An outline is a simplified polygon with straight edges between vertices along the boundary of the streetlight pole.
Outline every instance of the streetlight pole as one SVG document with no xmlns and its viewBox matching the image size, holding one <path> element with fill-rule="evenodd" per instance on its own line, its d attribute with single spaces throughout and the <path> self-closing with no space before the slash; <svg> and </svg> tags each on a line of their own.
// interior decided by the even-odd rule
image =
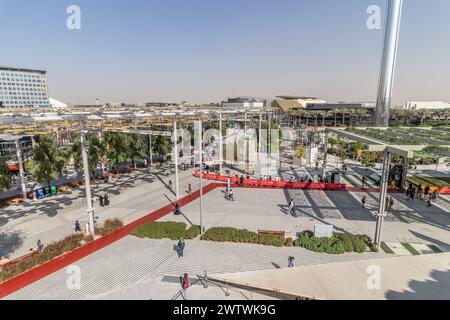
<svg viewBox="0 0 450 320">
<path fill-rule="evenodd" d="M 379 211 L 377 215 L 376 228 L 374 241 L 379 249 L 381 242 L 381 237 L 382 225 L 385 215 L 386 217 L 385 211 L 386 207 L 387 189 L 389 177 L 389 173 L 390 161 L 391 156 L 389 152 L 385 151 L 384 153 L 384 157 L 382 173 L 380 190 L 379 207 Z"/>
<path fill-rule="evenodd" d="M 245 165 L 244 169 L 246 175 L 248 171 L 248 151 L 247 128 L 247 112 L 245 112 L 244 115 L 244 157 Z"/>
<path fill-rule="evenodd" d="M 83 122 L 80 122 L 80 136 L 81 148 L 83 163 L 84 175 L 86 195 L 87 207 L 87 211 L 89 219 L 89 233 L 93 236 L 95 236 L 94 217 L 94 210 L 92 200 L 90 182 L 90 176 L 87 152 L 86 140 Z"/>
<path fill-rule="evenodd" d="M 219 175 L 223 174 L 222 173 L 222 169 L 223 153 L 223 145 L 222 126 L 222 113 L 220 113 L 219 116 Z"/>
<path fill-rule="evenodd" d="M 329 133 L 327 129 L 325 129 L 324 134 L 324 148 L 323 165 L 323 178 L 327 177 L 326 176 L 327 157 L 327 153 L 328 139 Z"/>
<path fill-rule="evenodd" d="M 18 162 L 20 179 L 21 181 L 21 188 L 24 202 L 28 200 L 26 187 L 25 176 L 23 166 L 22 153 L 21 148 L 20 141 L 18 138 L 15 142 L 16 151 Z"/>
<path fill-rule="evenodd" d="M 174 117 L 174 129 L 173 133 L 174 137 L 174 154 L 175 174 L 175 178 L 176 182 L 175 183 L 176 193 L 176 197 L 178 200 L 179 196 L 179 186 L 178 167 L 178 142 L 177 127 L 176 114 Z"/>
<path fill-rule="evenodd" d="M 202 196 L 203 198 L 203 171 L 202 167 L 203 157 L 202 152 L 203 154 L 203 146 L 202 125 L 202 121 L 200 120 L 201 121 L 197 121 L 198 130 L 199 156 L 199 167 L 200 197 L 199 203 L 200 215 L 200 222 L 201 234 L 205 233 L 204 232 L 203 221 L 202 213 L 203 209 Z"/>
</svg>

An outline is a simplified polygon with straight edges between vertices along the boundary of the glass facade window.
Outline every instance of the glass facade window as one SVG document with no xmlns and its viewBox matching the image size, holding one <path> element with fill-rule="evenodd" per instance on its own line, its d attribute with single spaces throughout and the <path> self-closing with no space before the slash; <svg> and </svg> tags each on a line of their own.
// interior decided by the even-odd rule
<svg viewBox="0 0 450 320">
<path fill-rule="evenodd" d="M 0 68 L 0 107 L 5 108 L 16 108 L 39 107 L 49 107 L 48 89 L 46 75 L 46 71 L 39 71 L 9 68 Z"/>
</svg>

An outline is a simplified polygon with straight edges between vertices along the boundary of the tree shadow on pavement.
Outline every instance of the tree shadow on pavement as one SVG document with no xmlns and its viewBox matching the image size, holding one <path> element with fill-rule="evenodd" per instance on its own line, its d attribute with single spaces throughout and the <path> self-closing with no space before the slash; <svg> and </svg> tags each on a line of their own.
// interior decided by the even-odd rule
<svg viewBox="0 0 450 320">
<path fill-rule="evenodd" d="M 8 257 L 13 253 L 19 248 L 20 248 L 23 243 L 23 237 L 21 233 L 22 232 L 15 231 L 11 232 L 6 232 L 8 233 L 2 232 L 0 234 L 0 257 Z"/>
</svg>

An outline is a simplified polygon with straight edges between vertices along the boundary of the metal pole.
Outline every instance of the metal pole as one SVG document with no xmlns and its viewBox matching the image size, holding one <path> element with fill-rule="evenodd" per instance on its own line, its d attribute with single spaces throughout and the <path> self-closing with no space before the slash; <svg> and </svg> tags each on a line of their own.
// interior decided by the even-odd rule
<svg viewBox="0 0 450 320">
<path fill-rule="evenodd" d="M 402 10 L 402 4 L 403 0 L 388 0 L 388 3 L 385 29 L 383 47 L 382 60 L 376 108 L 376 126 L 388 126 L 392 92 L 395 70 L 399 34 Z"/>
<path fill-rule="evenodd" d="M 381 185 L 380 187 L 379 210 L 377 217 L 375 236 L 374 241 L 379 249 L 381 242 L 381 237 L 382 225 L 385 215 L 386 217 L 385 210 L 386 206 L 387 190 L 389 176 L 390 158 L 390 153 L 385 150 L 384 156 Z"/>
<path fill-rule="evenodd" d="M 327 151 L 328 141 L 328 137 L 329 133 L 327 129 L 325 129 L 324 149 L 323 164 L 323 176 L 325 179 L 326 175 L 327 157 Z"/>
<path fill-rule="evenodd" d="M 152 143 L 152 135 L 150 132 L 148 136 L 149 138 L 149 159 L 150 157 L 149 161 L 150 165 L 153 165 L 153 160 Z"/>
<path fill-rule="evenodd" d="M 261 153 L 262 139 L 262 112 L 260 112 L 259 117 L 259 139 L 258 152 Z"/>
<path fill-rule="evenodd" d="M 222 126 L 222 113 L 220 113 L 219 116 L 219 172 L 220 176 L 222 173 L 222 169 L 223 153 L 223 145 Z"/>
<path fill-rule="evenodd" d="M 200 199 L 199 203 L 200 215 L 200 222 L 201 234 L 205 233 L 204 232 L 203 221 L 202 213 L 203 209 L 202 203 L 203 191 L 203 172 L 202 167 L 203 157 L 202 152 L 203 154 L 203 144 L 202 125 L 202 121 L 198 121 L 198 125 L 199 155 L 199 167 L 200 187 Z"/>
<path fill-rule="evenodd" d="M 86 196 L 87 206 L 87 210 L 89 221 L 89 233 L 93 236 L 95 235 L 94 218 L 94 210 L 92 200 L 90 182 L 90 173 L 88 161 L 86 142 L 84 127 L 82 121 L 80 124 L 81 133 L 80 136 L 81 148 L 83 163 L 84 174 L 85 184 Z"/>
<path fill-rule="evenodd" d="M 245 174 L 247 174 L 248 170 L 248 149 L 247 130 L 247 112 L 245 112 L 244 115 L 244 160 L 245 162 L 244 167 L 245 165 L 244 170 Z"/>
<path fill-rule="evenodd" d="M 174 117 L 174 134 L 173 132 L 174 138 L 174 155 L 175 175 L 175 179 L 176 197 L 178 200 L 179 196 L 179 187 L 178 168 L 178 142 L 177 127 L 176 114 Z"/>
<path fill-rule="evenodd" d="M 16 151 L 18 162 L 20 179 L 21 181 L 21 188 L 24 202 L 28 200 L 26 186 L 25 176 L 23 166 L 22 153 L 21 149 L 20 140 L 15 140 Z"/>
</svg>

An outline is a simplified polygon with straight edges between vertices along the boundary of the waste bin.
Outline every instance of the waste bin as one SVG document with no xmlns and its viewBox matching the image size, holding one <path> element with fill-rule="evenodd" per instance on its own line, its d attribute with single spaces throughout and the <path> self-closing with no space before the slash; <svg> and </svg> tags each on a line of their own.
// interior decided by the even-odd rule
<svg viewBox="0 0 450 320">
<path fill-rule="evenodd" d="M 56 196 L 58 191 L 57 187 L 55 186 L 51 186 L 50 189 L 50 195 L 52 196 Z"/>
<path fill-rule="evenodd" d="M 37 199 L 41 199 L 45 198 L 45 193 L 43 188 L 42 188 L 40 189 L 39 189 L 35 191 L 36 197 Z"/>
</svg>

